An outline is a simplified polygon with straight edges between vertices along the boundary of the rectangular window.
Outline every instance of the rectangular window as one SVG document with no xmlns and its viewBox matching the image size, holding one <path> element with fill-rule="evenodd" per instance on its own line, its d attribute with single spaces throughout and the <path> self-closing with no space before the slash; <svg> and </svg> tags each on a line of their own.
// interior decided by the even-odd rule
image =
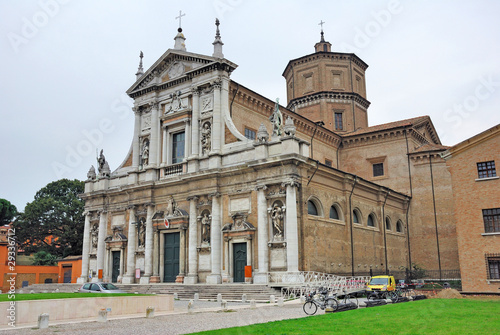
<svg viewBox="0 0 500 335">
<path fill-rule="evenodd" d="M 488 275 L 488 279 L 500 279 L 500 254 L 487 254 L 486 257 Z"/>
<path fill-rule="evenodd" d="M 325 159 L 325 165 L 330 166 L 328 167 L 332 167 L 332 161 L 328 159 Z"/>
<path fill-rule="evenodd" d="M 478 175 L 479 179 L 483 178 L 487 178 L 496 177 L 496 173 L 495 162 L 493 161 L 489 161 L 487 162 L 483 162 L 477 163 Z"/>
<path fill-rule="evenodd" d="M 489 233 L 500 232 L 500 208 L 497 208 L 493 209 L 482 209 L 484 225 L 485 229 L 485 233 Z"/>
<path fill-rule="evenodd" d="M 185 135 L 184 131 L 179 133 L 173 134 L 172 141 L 172 164 L 180 163 L 182 162 L 184 157 L 185 139 Z"/>
<path fill-rule="evenodd" d="M 373 176 L 375 177 L 379 176 L 383 176 L 384 174 L 384 168 L 383 163 L 375 163 L 377 164 L 373 164 Z"/>
<path fill-rule="evenodd" d="M 245 128 L 245 130 L 244 134 L 246 138 L 253 140 L 255 140 L 256 136 L 256 131 L 253 130 L 248 128 Z"/>
<path fill-rule="evenodd" d="M 335 129 L 338 130 L 343 130 L 343 113 L 341 112 L 335 112 L 334 116 L 335 120 Z"/>
</svg>

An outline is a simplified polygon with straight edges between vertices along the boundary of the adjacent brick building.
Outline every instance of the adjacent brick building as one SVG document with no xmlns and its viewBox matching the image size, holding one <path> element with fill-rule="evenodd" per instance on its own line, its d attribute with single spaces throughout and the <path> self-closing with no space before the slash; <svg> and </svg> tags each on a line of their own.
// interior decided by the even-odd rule
<svg viewBox="0 0 500 335">
<path fill-rule="evenodd" d="M 500 180 L 498 174 L 498 165 L 500 161 L 500 124 L 489 129 L 466 140 L 448 149 L 443 155 L 450 170 L 452 177 L 454 209 L 458 243 L 458 249 L 462 279 L 462 287 L 463 291 L 484 292 L 499 292 L 500 286 Z"/>
</svg>

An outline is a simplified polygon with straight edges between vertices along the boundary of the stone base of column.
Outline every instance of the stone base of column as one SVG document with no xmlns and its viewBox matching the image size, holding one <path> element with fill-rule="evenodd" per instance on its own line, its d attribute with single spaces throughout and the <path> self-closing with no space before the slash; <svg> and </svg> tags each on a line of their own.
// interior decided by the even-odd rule
<svg viewBox="0 0 500 335">
<path fill-rule="evenodd" d="M 195 172 L 197 172 L 199 169 L 199 162 L 197 158 L 188 158 L 188 163 L 187 167 L 188 169 L 188 173 Z"/>
<path fill-rule="evenodd" d="M 143 284 L 149 284 L 150 282 L 150 277 L 148 276 L 146 277 L 141 277 L 140 280 L 140 282 L 138 283 Z"/>
<path fill-rule="evenodd" d="M 127 276 L 126 274 L 122 279 L 122 284 L 133 284 L 135 283 L 135 279 L 133 275 Z"/>
<path fill-rule="evenodd" d="M 180 275 L 176 276 L 175 284 L 176 283 L 183 283 L 184 281 L 184 275 Z"/>
<path fill-rule="evenodd" d="M 184 284 L 197 284 L 198 282 L 198 276 L 196 275 L 189 275 L 184 278 Z"/>
<path fill-rule="evenodd" d="M 160 276 L 153 276 L 151 277 L 150 278 L 150 283 L 160 283 Z"/>
<path fill-rule="evenodd" d="M 212 169 L 219 168 L 222 166 L 222 162 L 220 154 L 216 153 L 214 154 L 210 153 L 209 156 L 209 169 Z"/>
<path fill-rule="evenodd" d="M 254 284 L 268 284 L 268 274 L 266 273 L 258 273 L 254 275 L 253 280 Z"/>
<path fill-rule="evenodd" d="M 87 282 L 87 278 L 85 277 L 78 277 L 77 279 L 77 283 L 82 284 Z"/>
<path fill-rule="evenodd" d="M 222 279 L 220 274 L 211 274 L 207 276 L 206 281 L 207 284 L 220 284 L 222 283 Z"/>
</svg>

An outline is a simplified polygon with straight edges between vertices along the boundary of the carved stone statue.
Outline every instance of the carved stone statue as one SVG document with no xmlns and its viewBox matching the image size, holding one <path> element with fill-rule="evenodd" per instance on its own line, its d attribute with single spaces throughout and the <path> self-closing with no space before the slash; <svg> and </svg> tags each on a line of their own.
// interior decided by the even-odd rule
<svg viewBox="0 0 500 335">
<path fill-rule="evenodd" d="M 102 149 L 98 158 L 97 157 L 99 172 L 99 177 L 110 177 L 111 172 L 110 169 L 108 162 L 106 160 L 104 155 L 103 154 L 103 149 Z"/>
<path fill-rule="evenodd" d="M 172 112 L 180 111 L 181 110 L 187 108 L 187 107 L 182 104 L 181 93 L 181 91 L 177 91 L 172 94 L 170 94 L 170 96 L 172 100 L 168 108 L 165 109 L 165 114 Z"/>
<path fill-rule="evenodd" d="M 205 212 L 201 220 L 202 228 L 202 242 L 209 243 L 210 243 L 210 225 L 211 221 L 208 212 Z"/>
<path fill-rule="evenodd" d="M 179 216 L 183 215 L 181 210 L 179 209 L 177 204 L 173 197 L 174 196 L 169 196 L 168 200 L 167 201 L 167 205 L 165 213 L 165 217 L 175 216 Z"/>
<path fill-rule="evenodd" d="M 98 169 L 100 173 L 103 168 L 106 161 L 105 156 L 103 154 L 103 150 L 102 148 L 99 156 L 97 159 L 98 163 Z"/>
<path fill-rule="evenodd" d="M 263 143 L 268 141 L 269 137 L 269 135 L 265 126 L 262 122 L 257 133 L 257 138 L 258 142 Z"/>
<path fill-rule="evenodd" d="M 138 247 L 143 248 L 141 247 L 145 247 L 145 231 L 146 229 L 144 219 L 141 219 L 138 224 Z"/>
<path fill-rule="evenodd" d="M 208 153 L 210 151 L 211 147 L 211 126 L 209 122 L 205 122 L 201 130 L 201 140 L 202 150 L 202 154 Z"/>
<path fill-rule="evenodd" d="M 272 136 L 279 136 L 282 134 L 283 120 L 282 114 L 279 109 L 279 99 L 276 99 L 276 101 L 275 108 L 273 113 L 269 118 L 273 125 L 273 131 Z"/>
<path fill-rule="evenodd" d="M 143 146 L 142 153 L 142 164 L 143 166 L 147 166 L 149 163 L 149 141 L 145 141 Z"/>
<path fill-rule="evenodd" d="M 296 132 L 296 128 L 293 121 L 290 117 L 288 117 L 285 123 L 284 130 L 285 135 L 288 136 L 294 136 Z"/>
<path fill-rule="evenodd" d="M 98 243 L 98 234 L 99 228 L 98 224 L 94 224 L 91 230 L 91 235 L 92 249 L 97 249 Z"/>
<path fill-rule="evenodd" d="M 282 207 L 277 204 L 275 204 L 271 212 L 271 217 L 273 228 L 273 235 L 275 239 L 282 239 L 283 237 L 283 220 L 284 216 L 283 212 Z"/>
</svg>

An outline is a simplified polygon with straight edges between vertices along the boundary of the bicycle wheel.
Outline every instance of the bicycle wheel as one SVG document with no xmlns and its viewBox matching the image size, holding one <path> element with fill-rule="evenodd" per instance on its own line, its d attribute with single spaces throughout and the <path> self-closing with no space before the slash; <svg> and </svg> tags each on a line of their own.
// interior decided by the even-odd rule
<svg viewBox="0 0 500 335">
<path fill-rule="evenodd" d="M 357 309 L 358 305 L 359 307 L 358 300 L 354 295 L 352 295 L 349 294 L 345 296 L 345 300 L 346 304 L 351 304 L 351 303 L 355 305 Z"/>
<path fill-rule="evenodd" d="M 397 302 L 398 298 L 398 296 L 396 292 L 394 291 L 387 291 L 385 294 L 385 298 L 387 299 L 391 299 L 392 301 Z"/>
<path fill-rule="evenodd" d="M 303 308 L 304 312 L 308 315 L 314 315 L 317 311 L 318 307 L 317 306 L 314 302 L 310 301 L 309 301 L 305 303 L 304 302 Z"/>
<path fill-rule="evenodd" d="M 370 293 L 367 297 L 368 300 L 376 300 L 380 299 L 377 293 L 373 292 L 374 293 Z"/>
<path fill-rule="evenodd" d="M 338 309 L 338 302 L 335 298 L 331 297 L 333 298 L 328 298 L 325 303 L 326 308 L 332 308 L 334 312 L 335 311 Z"/>
</svg>

